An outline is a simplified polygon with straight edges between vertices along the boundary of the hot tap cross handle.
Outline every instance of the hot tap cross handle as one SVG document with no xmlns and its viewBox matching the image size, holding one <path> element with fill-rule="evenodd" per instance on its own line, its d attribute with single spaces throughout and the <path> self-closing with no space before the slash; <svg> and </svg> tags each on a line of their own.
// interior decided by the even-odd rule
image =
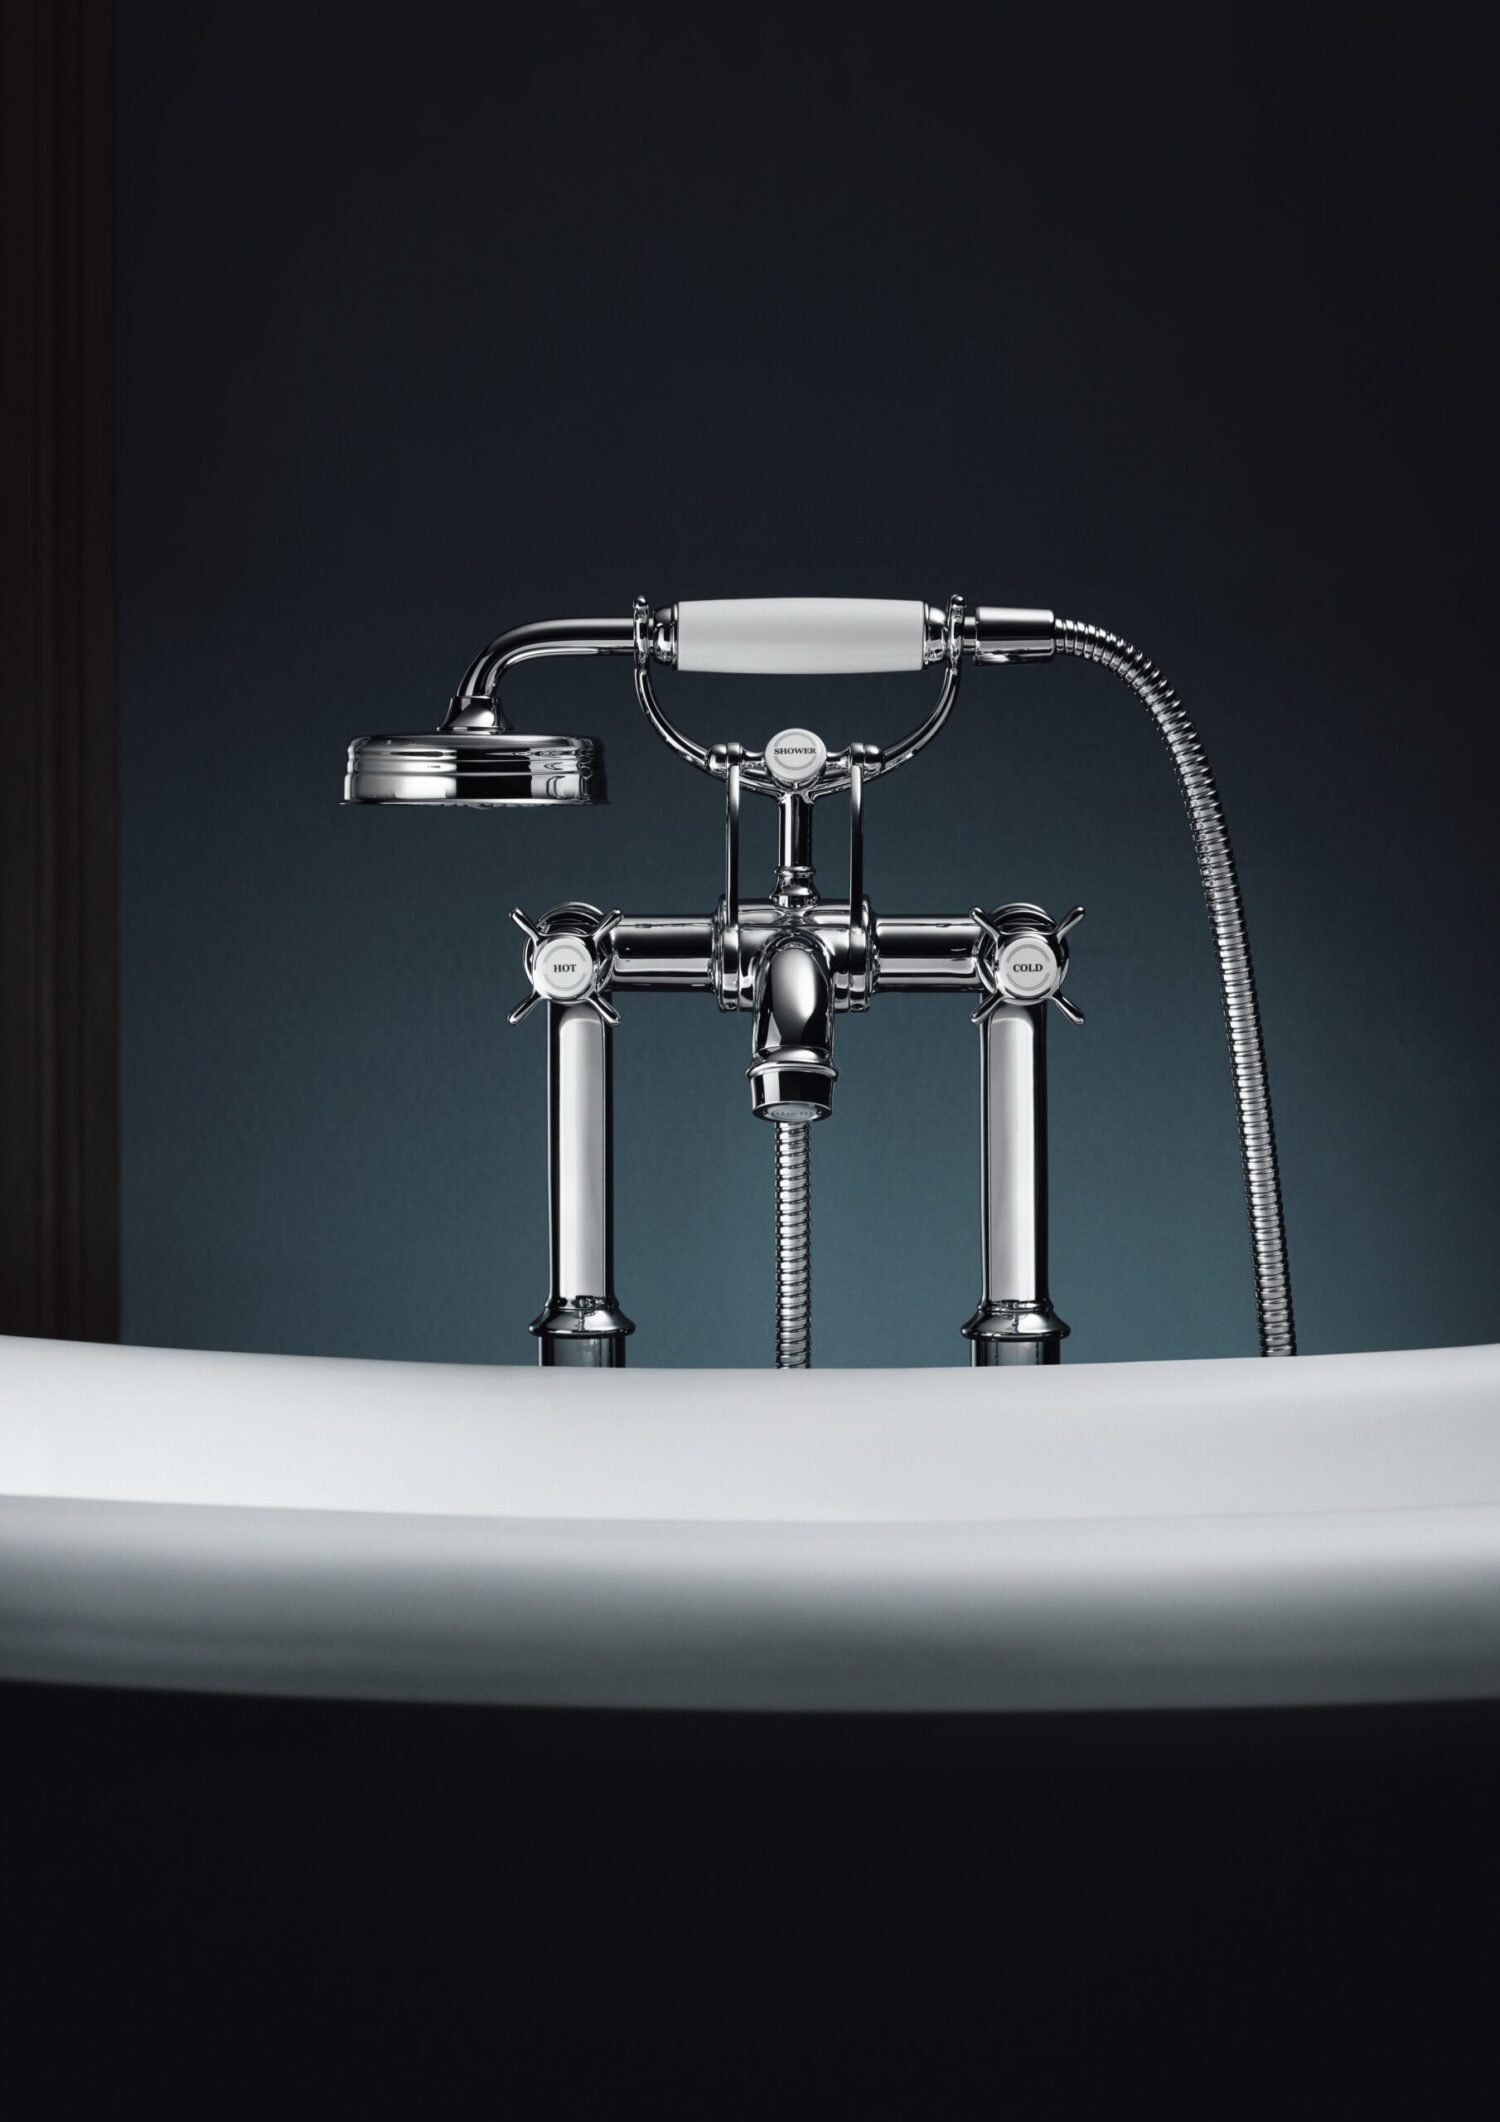
<svg viewBox="0 0 1500 2122">
<path fill-rule="evenodd" d="M 540 1000 L 568 1006 L 588 1004 L 611 1029 L 619 1023 L 619 1014 L 602 994 L 609 967 L 609 941 L 624 916 L 619 908 L 599 916 L 596 909 L 560 908 L 536 924 L 519 908 L 512 909 L 511 918 L 526 937 L 525 968 L 532 987 L 507 1020 L 513 1025 L 519 1023 Z"/>
</svg>

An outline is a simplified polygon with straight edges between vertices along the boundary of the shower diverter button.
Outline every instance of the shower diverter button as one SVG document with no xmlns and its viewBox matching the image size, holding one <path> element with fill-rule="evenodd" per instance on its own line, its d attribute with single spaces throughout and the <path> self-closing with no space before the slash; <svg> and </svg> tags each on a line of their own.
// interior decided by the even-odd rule
<svg viewBox="0 0 1500 2122">
<path fill-rule="evenodd" d="M 799 728 L 782 730 L 768 742 L 764 755 L 767 771 L 778 785 L 789 790 L 800 789 L 814 784 L 822 774 L 827 758 L 826 746 L 815 732 Z"/>
<path fill-rule="evenodd" d="M 559 1003 L 579 1002 L 590 993 L 595 979 L 596 967 L 590 948 L 584 939 L 570 936 L 550 938 L 537 947 L 531 971 L 534 988 L 544 999 Z"/>
</svg>

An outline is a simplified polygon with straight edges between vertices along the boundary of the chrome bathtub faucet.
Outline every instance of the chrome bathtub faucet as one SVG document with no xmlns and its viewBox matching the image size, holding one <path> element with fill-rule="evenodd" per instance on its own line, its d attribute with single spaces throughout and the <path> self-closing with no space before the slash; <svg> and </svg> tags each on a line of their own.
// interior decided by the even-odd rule
<svg viewBox="0 0 1500 2122">
<path fill-rule="evenodd" d="M 655 734 L 682 759 L 724 786 L 723 889 L 708 918 L 636 916 L 572 901 L 534 920 L 517 908 L 528 988 L 510 1022 L 547 1005 L 550 1293 L 533 1326 L 543 1366 L 619 1367 L 633 1326 L 614 1293 L 611 1063 L 619 994 L 696 989 L 751 1017 L 750 1108 L 776 1128 L 776 1365 L 801 1368 L 811 1360 L 810 1127 L 833 1110 L 835 1019 L 891 990 L 976 994 L 981 1066 L 982 1295 L 964 1329 L 975 1366 L 1055 1364 L 1068 1329 L 1051 1305 L 1047 1256 L 1046 1024 L 1052 1007 L 1076 1024 L 1083 1016 L 1062 990 L 1079 906 L 1057 920 L 1026 902 L 960 916 L 876 917 L 864 893 L 863 820 L 866 789 L 917 756 L 946 725 L 965 667 L 1077 655 L 1114 671 L 1148 708 L 1169 747 L 1190 814 L 1220 966 L 1246 1181 L 1262 1354 L 1293 1355 L 1295 1343 L 1270 1102 L 1245 925 L 1222 808 L 1198 736 L 1160 672 L 1125 641 L 1039 609 L 966 605 L 957 595 L 940 607 L 913 600 L 787 598 L 680 602 L 654 611 L 641 599 L 627 618 L 542 621 L 505 632 L 471 665 L 439 731 L 359 739 L 350 745 L 344 799 L 352 804 L 583 805 L 606 801 L 603 748 L 593 737 L 516 734 L 505 717 L 499 692 L 505 673 L 523 661 L 578 654 L 630 657 L 637 700 Z M 835 752 L 811 729 L 785 728 L 758 753 L 732 741 L 702 746 L 668 720 L 652 685 L 652 668 L 770 675 L 938 670 L 939 695 L 923 721 L 891 747 L 852 742 Z M 740 810 L 746 793 L 777 805 L 778 859 L 766 897 L 741 894 Z M 831 797 L 847 800 L 847 876 L 839 897 L 820 895 L 813 860 L 814 807 Z"/>
</svg>

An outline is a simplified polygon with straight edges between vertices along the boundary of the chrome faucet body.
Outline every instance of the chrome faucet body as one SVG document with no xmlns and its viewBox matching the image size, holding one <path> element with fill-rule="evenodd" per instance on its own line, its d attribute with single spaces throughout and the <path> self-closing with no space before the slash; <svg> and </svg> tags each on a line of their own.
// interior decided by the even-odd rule
<svg viewBox="0 0 1500 2122">
<path fill-rule="evenodd" d="M 511 1022 L 547 1005 L 550 1291 L 533 1328 L 543 1366 L 618 1367 L 633 1328 L 614 1291 L 611 1061 L 620 998 L 636 992 L 698 990 L 751 1019 L 749 1082 L 752 1113 L 776 1126 L 777 1366 L 810 1362 L 810 1129 L 833 1111 L 835 1018 L 892 991 L 975 995 L 980 1054 L 981 1297 L 963 1331 L 976 1367 L 1056 1363 L 1068 1329 L 1051 1305 L 1048 1266 L 1046 1031 L 1049 1010 L 1083 1021 L 1062 989 L 1080 906 L 1057 921 L 1029 902 L 960 915 L 877 917 L 864 893 L 863 826 L 866 789 L 919 755 L 944 727 L 966 665 L 1045 659 L 1059 649 L 1108 664 L 1145 700 L 1166 736 L 1187 795 L 1219 952 L 1244 1150 L 1264 1354 L 1294 1352 L 1274 1142 L 1242 911 L 1216 793 L 1196 737 L 1159 673 L 1127 645 L 1039 610 L 966 606 L 955 596 L 944 606 L 864 600 L 734 600 L 651 609 L 639 599 L 629 619 L 541 622 L 501 636 L 470 667 L 437 734 L 361 740 L 351 747 L 346 800 L 576 803 L 603 800 L 602 751 L 592 738 L 516 736 L 505 717 L 499 689 L 507 671 L 524 660 L 581 654 L 631 656 L 637 699 L 651 728 L 673 752 L 724 787 L 723 887 L 709 916 L 641 916 L 570 901 L 534 922 L 517 908 L 528 988 Z M 666 718 L 651 680 L 657 664 L 692 670 L 815 671 L 937 668 L 941 688 L 925 719 L 893 747 L 853 743 L 833 752 L 813 730 L 784 729 L 757 754 L 734 742 L 700 745 Z M 747 900 L 741 893 L 741 811 L 747 792 L 777 803 L 777 862 L 767 897 Z M 847 873 L 838 897 L 820 895 L 813 859 L 814 807 L 834 796 L 847 799 Z"/>
</svg>

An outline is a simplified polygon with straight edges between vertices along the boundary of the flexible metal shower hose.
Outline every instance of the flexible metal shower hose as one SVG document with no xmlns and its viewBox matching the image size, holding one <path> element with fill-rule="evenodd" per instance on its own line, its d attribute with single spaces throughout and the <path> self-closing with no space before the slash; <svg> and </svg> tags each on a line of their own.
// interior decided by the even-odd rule
<svg viewBox="0 0 1500 2122">
<path fill-rule="evenodd" d="M 1235 1091 L 1253 1251 L 1261 1350 L 1264 1356 L 1294 1356 L 1296 1344 L 1272 1113 L 1251 957 L 1232 851 L 1213 775 L 1193 725 L 1161 672 L 1134 646 L 1092 625 L 1065 620 L 1056 623 L 1057 651 L 1102 664 L 1128 684 L 1149 709 L 1172 757 L 1189 815 L 1215 941 Z"/>
<path fill-rule="evenodd" d="M 776 1283 L 777 1289 L 776 1368 L 809 1367 L 810 1357 L 810 1123 L 784 1122 L 774 1125 L 776 1164 Z"/>
</svg>

